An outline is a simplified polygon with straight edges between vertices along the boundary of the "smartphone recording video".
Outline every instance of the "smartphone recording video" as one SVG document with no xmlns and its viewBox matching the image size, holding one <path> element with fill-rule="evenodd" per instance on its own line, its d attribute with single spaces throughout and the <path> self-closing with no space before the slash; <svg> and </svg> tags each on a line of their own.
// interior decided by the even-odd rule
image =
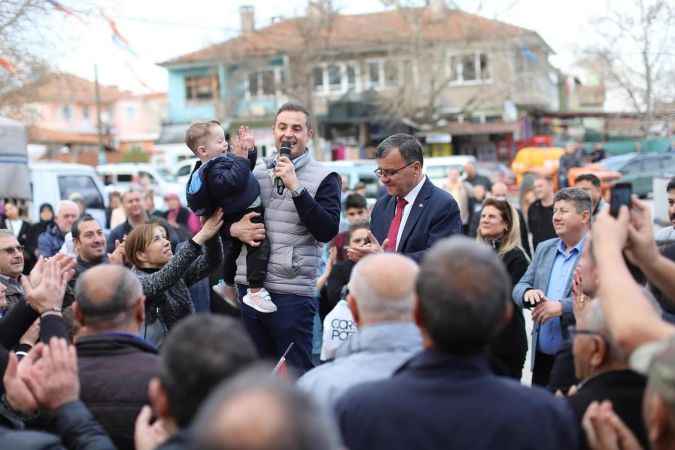
<svg viewBox="0 0 675 450">
<path fill-rule="evenodd" d="M 630 207 L 631 202 L 632 190 L 632 185 L 629 183 L 617 183 L 612 187 L 610 205 L 610 213 L 613 217 L 617 217 L 619 213 L 620 208 L 624 205 Z"/>
</svg>

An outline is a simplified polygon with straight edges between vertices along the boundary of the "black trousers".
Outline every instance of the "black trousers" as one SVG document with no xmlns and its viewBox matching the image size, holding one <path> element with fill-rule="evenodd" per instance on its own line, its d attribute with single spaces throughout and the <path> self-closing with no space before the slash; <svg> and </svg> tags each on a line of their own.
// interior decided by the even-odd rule
<svg viewBox="0 0 675 450">
<path fill-rule="evenodd" d="M 267 237 L 257 246 L 251 246 L 246 244 L 247 252 L 246 259 L 247 275 L 247 283 L 250 288 L 262 288 L 267 275 L 267 267 L 270 251 L 270 245 Z M 224 249 L 225 253 L 223 278 L 227 284 L 233 286 L 237 270 L 236 261 L 240 254 L 244 243 L 235 238 L 223 239 L 223 245 L 230 248 Z M 237 221 L 246 214 L 254 211 L 260 214 L 251 220 L 255 223 L 264 223 L 264 210 L 261 205 L 260 207 L 247 209 L 239 218 L 228 218 L 227 222 L 232 223 Z M 223 225 L 223 227 L 230 225 Z"/>
<path fill-rule="evenodd" d="M 578 383 L 575 373 L 573 355 L 570 347 L 559 352 L 555 355 L 550 355 L 539 352 L 536 355 L 533 371 L 532 384 L 544 387 L 553 392 L 560 390 L 564 393 L 568 391 L 570 387 Z"/>
</svg>

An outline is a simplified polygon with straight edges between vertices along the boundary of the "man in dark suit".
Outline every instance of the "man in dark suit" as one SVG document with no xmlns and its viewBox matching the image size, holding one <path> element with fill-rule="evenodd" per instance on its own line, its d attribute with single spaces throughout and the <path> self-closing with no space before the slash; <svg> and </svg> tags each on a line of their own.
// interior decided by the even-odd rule
<svg viewBox="0 0 675 450">
<path fill-rule="evenodd" d="M 370 244 L 357 249 L 348 249 L 348 256 L 355 261 L 370 253 L 385 251 L 402 253 L 419 262 L 425 251 L 440 239 L 462 232 L 462 224 L 458 205 L 449 193 L 433 185 L 423 172 L 423 152 L 420 142 L 414 137 L 407 134 L 396 134 L 387 138 L 378 146 L 376 155 L 378 167 L 376 171 L 388 194 L 378 200 L 371 215 L 371 230 L 375 239 Z"/>
<path fill-rule="evenodd" d="M 514 312 L 509 297 L 510 279 L 499 257 L 492 249 L 460 236 L 438 242 L 426 255 L 418 275 L 413 316 L 422 336 L 424 350 L 411 358 L 388 379 L 355 386 L 338 399 L 335 410 L 345 446 L 351 450 L 373 450 L 518 449 L 574 449 L 578 444 L 574 415 L 567 405 L 539 387 L 528 388 L 514 380 L 496 376 L 490 370 L 486 352 L 487 346 Z"/>
<path fill-rule="evenodd" d="M 582 419 L 589 405 L 593 402 L 611 401 L 613 410 L 635 435 L 644 448 L 648 448 L 648 441 L 641 413 L 643 398 L 647 380 L 643 375 L 629 369 L 627 357 L 622 353 L 609 333 L 600 302 L 596 300 L 580 302 L 575 308 L 576 328 L 572 329 L 573 350 L 576 375 L 581 381 L 575 394 L 569 396 L 568 400 L 577 417 L 579 430 L 582 430 Z M 584 435 L 580 448 L 589 448 Z"/>
</svg>

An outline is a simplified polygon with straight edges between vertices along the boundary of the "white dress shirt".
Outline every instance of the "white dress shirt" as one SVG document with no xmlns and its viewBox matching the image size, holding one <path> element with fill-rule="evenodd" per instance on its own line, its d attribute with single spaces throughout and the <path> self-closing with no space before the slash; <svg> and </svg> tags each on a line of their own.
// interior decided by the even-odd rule
<svg viewBox="0 0 675 450">
<path fill-rule="evenodd" d="M 397 245 L 396 252 L 401 244 L 401 238 L 408 218 L 413 207 L 417 197 L 422 187 L 426 180 L 426 176 L 424 176 L 420 182 L 403 198 L 408 202 L 404 208 L 401 223 L 398 232 L 396 241 Z"/>
</svg>

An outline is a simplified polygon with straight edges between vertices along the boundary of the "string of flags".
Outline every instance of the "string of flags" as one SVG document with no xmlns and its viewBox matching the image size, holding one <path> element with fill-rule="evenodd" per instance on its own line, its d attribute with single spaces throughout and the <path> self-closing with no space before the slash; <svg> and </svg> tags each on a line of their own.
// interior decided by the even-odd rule
<svg viewBox="0 0 675 450">
<path fill-rule="evenodd" d="M 139 59 L 138 53 L 134 50 L 129 41 L 121 32 L 116 22 L 101 9 L 98 10 L 101 17 L 107 23 L 111 33 L 111 39 L 114 45 L 128 54 Z M 45 0 L 49 5 L 66 16 L 77 20 L 84 24 L 87 24 L 82 14 L 71 9 L 56 0 Z M 4 71 L 10 75 L 15 75 L 17 71 L 15 64 L 8 58 L 0 55 L 0 71 Z M 151 91 L 154 90 L 146 84 L 138 74 L 129 61 L 125 61 L 125 65 L 143 87 Z"/>
</svg>

